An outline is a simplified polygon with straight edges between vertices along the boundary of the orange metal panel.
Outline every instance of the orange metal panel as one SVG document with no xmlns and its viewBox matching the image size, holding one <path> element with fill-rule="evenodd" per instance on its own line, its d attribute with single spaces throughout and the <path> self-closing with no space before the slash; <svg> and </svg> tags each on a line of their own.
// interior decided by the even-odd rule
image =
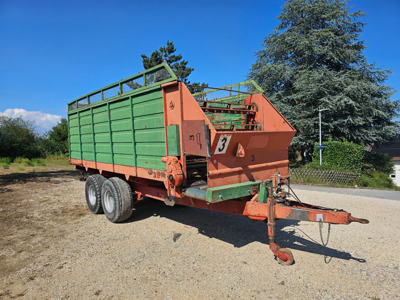
<svg viewBox="0 0 400 300">
<path fill-rule="evenodd" d="M 291 125 L 277 109 L 273 105 L 263 94 L 257 94 L 251 96 L 251 98 L 246 99 L 246 100 L 256 104 L 258 108 L 258 113 L 256 114 L 255 121 L 262 125 L 262 131 L 291 131 L 295 132 L 295 129 Z"/>
<path fill-rule="evenodd" d="M 182 120 L 182 140 L 183 148 L 186 154 L 191 155 L 206 156 L 207 154 L 206 144 L 205 137 L 205 120 Z"/>
<path fill-rule="evenodd" d="M 294 135 L 294 131 L 282 132 L 274 132 L 250 131 L 248 132 L 218 132 L 215 136 L 211 149 L 212 155 L 208 162 L 208 187 L 212 187 L 243 182 L 258 180 L 264 180 L 271 177 L 274 173 L 279 172 L 284 176 L 288 174 L 288 146 Z M 239 144 L 244 148 L 244 157 L 240 157 L 236 155 Z M 224 137 L 228 137 L 226 144 L 220 142 Z"/>
</svg>

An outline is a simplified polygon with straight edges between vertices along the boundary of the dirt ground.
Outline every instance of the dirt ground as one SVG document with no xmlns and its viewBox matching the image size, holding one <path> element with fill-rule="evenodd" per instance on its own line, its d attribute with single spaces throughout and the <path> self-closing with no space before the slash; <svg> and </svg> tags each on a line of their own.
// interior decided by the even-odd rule
<svg viewBox="0 0 400 300">
<path fill-rule="evenodd" d="M 397 299 L 400 294 L 400 217 L 400 201 L 300 190 L 296 193 L 305 202 L 346 209 L 355 216 L 369 219 L 371 224 L 332 225 L 328 248 L 321 245 L 318 223 L 278 220 L 277 241 L 282 247 L 292 249 L 296 263 L 291 266 L 279 265 L 268 248 L 266 223 L 252 221 L 244 217 L 185 207 L 169 207 L 160 202 L 147 199 L 138 204 L 130 220 L 121 224 L 112 224 L 102 215 L 92 215 L 86 207 L 83 182 L 79 181 L 79 175 L 70 169 L 21 174 L 0 174 L 0 299 L 52 299 L 249 299 Z M 324 239 L 328 233 L 326 224 L 323 229 Z"/>
</svg>

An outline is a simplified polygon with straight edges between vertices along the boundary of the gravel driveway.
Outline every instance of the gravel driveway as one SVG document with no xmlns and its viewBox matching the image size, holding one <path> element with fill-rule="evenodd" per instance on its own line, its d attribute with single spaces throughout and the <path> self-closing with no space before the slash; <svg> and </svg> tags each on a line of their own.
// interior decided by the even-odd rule
<svg viewBox="0 0 400 300">
<path fill-rule="evenodd" d="M 400 201 L 300 189 L 296 192 L 304 202 L 345 209 L 357 217 L 370 219 L 370 224 L 332 225 L 328 248 L 321 245 L 318 223 L 278 220 L 277 241 L 282 247 L 291 249 L 296 260 L 293 266 L 280 266 L 267 246 L 267 228 L 265 223 L 252 221 L 244 217 L 185 207 L 169 207 L 160 202 L 148 200 L 139 203 L 131 219 L 121 224 L 112 224 L 102 215 L 93 215 L 87 210 L 84 195 L 84 184 L 73 171 L 42 172 L 11 179 L 0 175 L 0 262 L 0 298 L 7 299 L 18 297 L 28 299 L 228 299 L 394 299 L 400 296 L 399 258 L 400 248 Z M 323 229 L 324 239 L 328 233 L 326 224 Z"/>
</svg>

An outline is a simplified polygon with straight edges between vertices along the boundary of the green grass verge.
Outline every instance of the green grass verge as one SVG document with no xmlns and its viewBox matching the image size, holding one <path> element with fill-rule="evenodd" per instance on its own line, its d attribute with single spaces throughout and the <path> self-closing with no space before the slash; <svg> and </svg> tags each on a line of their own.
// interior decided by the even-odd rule
<svg viewBox="0 0 400 300">
<path fill-rule="evenodd" d="M 46 167 L 66 167 L 70 166 L 67 156 L 59 155 L 51 155 L 44 158 L 35 158 L 31 159 L 20 157 L 18 157 L 13 160 L 8 157 L 0 158 L 0 168 L 7 170 L 11 168 L 13 170 L 19 171 L 30 170 L 30 171 L 38 169 L 38 168 L 34 169 L 33 167 L 37 167 L 41 168 Z"/>
</svg>

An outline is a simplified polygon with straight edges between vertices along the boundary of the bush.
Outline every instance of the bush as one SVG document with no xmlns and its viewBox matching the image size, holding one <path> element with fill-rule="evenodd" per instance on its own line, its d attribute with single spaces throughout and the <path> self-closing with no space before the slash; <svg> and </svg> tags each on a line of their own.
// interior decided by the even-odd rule
<svg viewBox="0 0 400 300">
<path fill-rule="evenodd" d="M 363 171 L 368 172 L 375 171 L 382 172 L 388 175 L 392 173 L 393 171 L 394 165 L 390 156 L 391 155 L 381 153 L 371 152 L 367 152 L 364 158 Z"/>
<path fill-rule="evenodd" d="M 344 141 L 335 141 L 329 140 L 329 141 L 322 143 L 327 147 L 322 150 L 322 155 L 323 161 L 321 167 L 319 167 L 320 151 L 321 150 L 316 147 L 320 144 L 315 143 L 314 148 L 313 158 L 310 166 L 315 168 L 323 168 L 335 170 L 349 171 L 354 172 L 360 173 L 362 169 L 363 165 L 364 152 L 364 146 L 343 140 Z"/>
<path fill-rule="evenodd" d="M 362 174 L 359 181 L 358 180 L 358 185 L 362 187 L 379 188 L 393 188 L 393 185 L 394 186 L 392 181 L 386 173 L 380 172 L 373 172 L 370 174 Z"/>
<path fill-rule="evenodd" d="M 40 166 L 46 166 L 46 163 L 42 160 L 44 159 L 39 158 L 36 158 L 32 159 L 32 161 L 33 165 Z"/>
<path fill-rule="evenodd" d="M 4 157 L 0 158 L 0 166 L 4 169 L 9 169 L 10 167 L 11 159 L 8 157 Z"/>
<path fill-rule="evenodd" d="M 0 159 L 0 164 L 10 164 L 11 162 L 11 158 L 7 157 L 3 157 L 1 158 Z"/>
<path fill-rule="evenodd" d="M 22 157 L 16 157 L 13 161 L 13 163 L 18 164 L 25 164 L 28 160 L 29 162 L 29 159 Z"/>
</svg>

